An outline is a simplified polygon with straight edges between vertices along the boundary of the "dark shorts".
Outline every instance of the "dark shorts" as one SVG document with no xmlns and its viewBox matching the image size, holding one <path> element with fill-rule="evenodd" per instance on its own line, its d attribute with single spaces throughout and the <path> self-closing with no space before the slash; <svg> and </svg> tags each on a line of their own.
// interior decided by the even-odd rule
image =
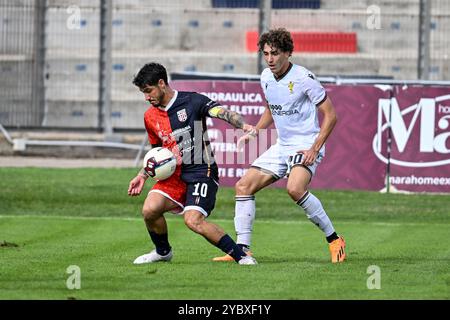
<svg viewBox="0 0 450 320">
<path fill-rule="evenodd" d="M 205 178 L 198 182 L 186 182 L 187 186 L 185 207 L 184 210 L 196 210 L 200 212 L 207 217 L 211 213 L 215 206 L 216 199 L 216 195 L 218 190 L 219 184 L 212 178 Z"/>
</svg>

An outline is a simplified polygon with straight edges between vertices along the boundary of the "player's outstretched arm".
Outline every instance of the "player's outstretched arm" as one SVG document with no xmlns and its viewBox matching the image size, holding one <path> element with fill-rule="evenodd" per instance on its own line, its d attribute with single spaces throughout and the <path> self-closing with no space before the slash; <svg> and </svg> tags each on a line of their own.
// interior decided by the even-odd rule
<svg viewBox="0 0 450 320">
<path fill-rule="evenodd" d="M 210 109 L 209 112 L 210 117 L 221 119 L 227 122 L 233 126 L 238 129 L 243 129 L 245 133 L 250 134 L 256 137 L 256 130 L 254 126 L 245 123 L 241 115 L 233 111 L 228 110 L 220 106 L 217 106 Z"/>
<path fill-rule="evenodd" d="M 238 129 L 245 129 L 244 127 L 245 123 L 241 115 L 233 111 L 228 110 L 224 108 L 221 106 L 216 106 L 212 108 L 208 112 L 210 117 L 217 118 L 225 121 L 232 125 L 234 127 Z"/>
<path fill-rule="evenodd" d="M 216 118 L 221 119 L 229 123 L 236 128 L 244 130 L 245 134 L 237 142 L 237 146 L 240 150 L 240 145 L 257 136 L 257 131 L 255 127 L 251 125 L 245 123 L 241 115 L 233 111 L 228 110 L 220 106 L 216 106 L 209 110 L 209 116 Z"/>
<path fill-rule="evenodd" d="M 139 173 L 135 178 L 130 181 L 128 191 L 128 195 L 133 196 L 138 196 L 142 192 L 145 182 L 148 177 L 144 169 L 142 169 Z"/>
<path fill-rule="evenodd" d="M 260 119 L 257 124 L 254 130 L 248 132 L 238 139 L 237 144 L 237 148 L 238 150 L 242 150 L 242 146 L 249 142 L 251 140 L 255 138 L 258 134 L 260 129 L 265 129 L 269 127 L 273 122 L 273 118 L 270 110 L 267 106 L 266 108 Z"/>
</svg>

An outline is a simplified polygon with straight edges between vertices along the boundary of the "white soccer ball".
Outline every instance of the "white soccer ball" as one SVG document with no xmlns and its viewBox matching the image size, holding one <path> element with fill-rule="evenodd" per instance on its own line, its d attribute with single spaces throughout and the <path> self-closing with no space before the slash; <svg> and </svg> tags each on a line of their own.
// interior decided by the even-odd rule
<svg viewBox="0 0 450 320">
<path fill-rule="evenodd" d="M 143 164 L 144 169 L 149 176 L 157 180 L 164 180 L 170 177 L 175 171 L 177 162 L 175 156 L 169 149 L 160 147 L 155 147 L 148 151 L 144 157 Z"/>
</svg>

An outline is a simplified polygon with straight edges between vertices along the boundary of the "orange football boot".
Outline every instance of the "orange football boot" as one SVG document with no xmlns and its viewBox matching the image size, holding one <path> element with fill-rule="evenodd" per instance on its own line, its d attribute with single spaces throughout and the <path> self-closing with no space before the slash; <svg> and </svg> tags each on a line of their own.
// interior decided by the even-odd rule
<svg viewBox="0 0 450 320">
<path fill-rule="evenodd" d="M 216 257 L 212 259 L 212 261 L 221 262 L 231 262 L 235 261 L 232 256 L 231 256 L 227 254 L 227 255 L 219 257 Z M 252 252 L 249 250 L 243 249 L 243 250 L 247 255 L 252 256 L 253 256 Z"/>
<path fill-rule="evenodd" d="M 329 251 L 330 249 L 332 263 L 337 263 L 342 262 L 344 261 L 346 257 L 345 248 L 346 244 L 344 238 L 340 235 L 339 238 L 333 241 L 329 244 Z"/>
</svg>

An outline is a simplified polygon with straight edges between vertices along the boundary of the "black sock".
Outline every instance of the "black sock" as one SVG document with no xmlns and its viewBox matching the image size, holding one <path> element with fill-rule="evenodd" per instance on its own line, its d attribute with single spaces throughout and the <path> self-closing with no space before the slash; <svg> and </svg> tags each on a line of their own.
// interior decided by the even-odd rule
<svg viewBox="0 0 450 320">
<path fill-rule="evenodd" d="M 155 244 L 156 250 L 157 253 L 164 256 L 168 254 L 170 252 L 171 248 L 171 247 L 168 241 L 168 235 L 167 233 L 163 234 L 158 234 L 152 231 L 149 231 L 149 234 L 153 243 Z"/>
<path fill-rule="evenodd" d="M 238 244 L 240 243 L 236 244 L 245 252 L 246 249 L 248 251 L 250 248 L 250 246 L 243 244 Z"/>
<path fill-rule="evenodd" d="M 339 238 L 337 234 L 335 233 L 337 232 L 333 232 L 330 236 L 326 237 L 327 242 L 330 243 Z"/>
<path fill-rule="evenodd" d="M 246 256 L 246 255 L 240 247 L 234 242 L 230 236 L 226 234 L 221 238 L 216 246 L 219 248 L 224 252 L 233 257 L 236 262 L 238 262 L 242 257 Z"/>
</svg>

